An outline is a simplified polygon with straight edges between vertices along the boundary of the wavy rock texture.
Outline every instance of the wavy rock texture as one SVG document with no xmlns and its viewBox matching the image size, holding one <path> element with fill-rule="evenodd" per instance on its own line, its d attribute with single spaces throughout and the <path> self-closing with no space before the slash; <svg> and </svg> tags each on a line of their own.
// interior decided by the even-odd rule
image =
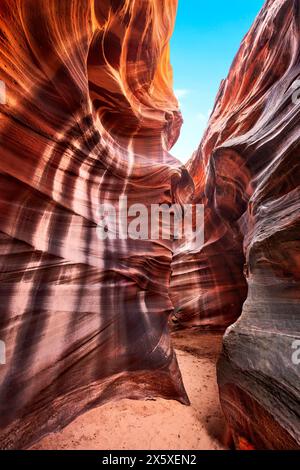
<svg viewBox="0 0 300 470">
<path fill-rule="evenodd" d="M 226 80 L 222 83 L 208 127 L 200 147 L 187 166 L 195 182 L 197 197 L 207 205 L 206 246 L 197 256 L 180 265 L 185 265 L 185 281 L 180 287 L 184 292 L 176 321 L 184 326 L 206 325 L 219 316 L 221 324 L 227 312 L 226 321 L 239 314 L 242 302 L 246 298 L 241 317 L 226 333 L 222 355 L 217 369 L 222 408 L 233 431 L 236 444 L 239 448 L 274 449 L 300 448 L 300 403 L 299 366 L 292 362 L 292 343 L 300 337 L 300 187 L 300 113 L 298 81 L 300 74 L 300 5 L 298 0 L 268 0 L 264 6 L 250 31 L 243 41 Z M 188 270 L 193 271 L 193 285 L 189 284 Z M 249 285 L 246 293 L 242 269 Z M 177 269 L 178 281 L 182 277 Z"/>
<path fill-rule="evenodd" d="M 1 106 L 0 223 L 1 284 L 0 289 L 0 339 L 6 342 L 6 366 L 1 366 L 0 411 L 0 441 L 3 448 L 25 446 L 47 432 L 67 423 L 86 408 L 120 397 L 138 398 L 156 395 L 188 402 L 168 333 L 168 318 L 173 307 L 168 294 L 172 254 L 171 241 L 98 240 L 96 233 L 98 204 L 105 202 L 118 206 L 119 195 L 128 196 L 128 203 L 167 203 L 185 199 L 187 173 L 167 151 L 178 136 L 182 119 L 172 89 L 172 74 L 169 62 L 169 41 L 176 13 L 176 0 L 95 1 L 79 0 L 1 0 L 0 12 L 1 22 L 1 78 L 7 87 L 7 104 Z"/>
<path fill-rule="evenodd" d="M 176 327 L 224 328 L 243 316 L 226 332 L 218 374 L 221 402 L 239 448 L 298 448 L 300 443 L 299 394 L 299 366 L 292 364 L 292 341 L 300 337 L 299 312 L 300 273 L 299 208 L 299 106 L 293 103 L 294 84 L 300 74 L 299 23 L 299 0 L 268 0 L 243 43 L 226 80 L 222 83 L 210 121 L 202 142 L 185 169 L 168 152 L 179 134 L 181 117 L 173 91 L 168 44 L 175 18 L 177 0 L 48 0 L 1 0 L 0 77 L 7 85 L 7 104 L 0 106 L 1 146 L 0 175 L 1 232 L 0 339 L 7 343 L 7 364 L 0 367 L 0 447 L 21 447 L 64 425 L 85 409 L 121 397 L 139 398 L 156 395 L 188 402 L 169 337 L 168 318 L 171 313 Z M 120 240 L 100 242 L 96 235 L 98 204 L 108 201 L 117 207 L 120 194 L 128 196 L 128 204 L 186 202 L 194 193 L 194 201 L 205 204 L 205 246 L 197 253 L 179 250 L 169 241 Z"/>
</svg>

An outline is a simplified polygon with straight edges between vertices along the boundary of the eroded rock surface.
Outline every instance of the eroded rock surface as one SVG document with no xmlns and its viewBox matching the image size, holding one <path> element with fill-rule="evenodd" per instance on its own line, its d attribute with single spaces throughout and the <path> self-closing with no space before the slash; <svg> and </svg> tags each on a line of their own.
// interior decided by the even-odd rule
<svg viewBox="0 0 300 470">
<path fill-rule="evenodd" d="M 0 445 L 5 448 L 25 446 L 66 424 L 84 410 L 114 399 L 158 396 L 188 403 L 169 335 L 168 318 L 171 313 L 176 328 L 224 328 L 241 318 L 226 331 L 218 372 L 221 403 L 239 448 L 300 448 L 299 367 L 293 360 L 293 342 L 300 338 L 300 253 L 299 160 L 300 112 L 298 82 L 300 75 L 300 6 L 298 0 L 268 0 L 242 44 L 226 80 L 222 82 L 204 139 L 185 168 L 168 153 L 179 133 L 182 119 L 173 93 L 168 44 L 175 18 L 177 0 L 50 0 L 0 0 L 0 78 L 6 85 L 7 102 L 0 106 L 1 120 L 0 200 L 0 251 L 1 273 L 0 296 L 0 340 L 6 343 L 6 365 L 0 365 Z M 118 209 L 119 195 L 127 196 L 129 203 L 153 204 L 192 201 L 205 204 L 205 245 L 199 252 L 177 252 L 171 241 L 97 239 L 98 205 L 106 201 Z"/>
<path fill-rule="evenodd" d="M 1 105 L 0 224 L 1 282 L 0 287 L 0 339 L 6 343 L 6 364 L 0 366 L 0 447 L 22 447 L 46 433 L 64 425 L 85 409 L 120 397 L 137 398 L 155 395 L 188 403 L 168 331 L 168 318 L 173 307 L 168 294 L 172 254 L 171 242 L 140 240 L 98 240 L 96 231 L 99 204 L 110 203 L 118 210 L 119 196 L 127 196 L 129 204 L 169 203 L 181 197 L 180 181 L 186 170 L 167 152 L 179 133 L 181 117 L 172 89 L 172 75 L 169 60 L 169 41 L 176 13 L 176 1 L 50 0 L 1 0 L 0 9 L 1 32 L 0 41 L 1 80 L 6 84 L 7 103 Z"/>
<path fill-rule="evenodd" d="M 201 313 L 205 311 L 204 298 L 217 314 L 219 310 L 231 310 L 232 315 L 238 314 L 242 302 L 245 298 L 241 317 L 225 334 L 223 350 L 218 369 L 221 402 L 228 421 L 233 429 L 236 445 L 242 447 L 275 449 L 300 448 L 300 367 L 295 360 L 294 348 L 300 336 L 300 187 L 300 105 L 299 100 L 300 78 L 300 5 L 298 0 L 268 0 L 243 42 L 226 80 L 222 83 L 205 136 L 197 152 L 187 165 L 194 179 L 197 193 L 208 206 L 206 233 L 206 245 L 193 262 L 204 264 L 210 269 L 201 276 L 201 270 L 197 272 L 198 298 L 202 309 L 187 318 L 187 325 L 202 322 Z M 248 291 L 247 296 L 243 284 L 243 277 L 247 279 Z"/>
</svg>

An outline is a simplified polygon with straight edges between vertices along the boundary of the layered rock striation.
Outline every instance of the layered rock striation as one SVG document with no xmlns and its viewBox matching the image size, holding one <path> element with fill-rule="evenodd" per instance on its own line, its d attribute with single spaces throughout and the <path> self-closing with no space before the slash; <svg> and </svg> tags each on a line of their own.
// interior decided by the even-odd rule
<svg viewBox="0 0 300 470">
<path fill-rule="evenodd" d="M 6 347 L 6 364 L 0 366 L 0 444 L 5 448 L 26 446 L 45 433 L 64 425 L 85 409 L 121 397 L 134 398 L 160 396 L 188 403 L 168 332 L 168 317 L 173 308 L 169 295 L 172 249 L 171 241 L 123 239 L 119 232 L 114 239 L 98 240 L 99 205 L 110 203 L 118 212 L 120 196 L 127 197 L 128 205 L 143 202 L 148 208 L 153 203 L 168 203 L 185 198 L 186 188 L 179 182 L 186 179 L 186 171 L 167 151 L 178 136 L 182 119 L 172 89 L 172 73 L 169 61 L 169 42 L 176 11 L 176 0 L 121 1 L 2 0 L 0 7 L 0 47 L 1 79 L 6 85 L 6 102 L 1 107 L 0 212 L 0 251 L 1 273 L 0 296 L 0 338 Z"/>
<path fill-rule="evenodd" d="M 172 72 L 169 61 L 169 42 L 176 14 L 177 0 L 49 0 L 2 0 L 0 7 L 0 78 L 6 86 L 6 102 L 0 105 L 1 148 L 0 171 L 0 339 L 6 347 L 5 364 L 0 364 L 0 444 L 2 448 L 24 448 L 47 432 L 60 428 L 86 409 L 119 397 L 140 398 L 158 396 L 188 402 L 170 339 L 168 318 L 175 328 L 196 328 L 227 329 L 217 370 L 222 407 L 238 448 L 300 448 L 299 389 L 299 367 L 294 348 L 300 336 L 299 142 L 300 130 L 300 9 L 299 0 L 268 0 L 242 43 L 226 80 L 222 82 L 205 136 L 185 168 L 168 153 L 179 134 L 182 118 L 172 90 Z M 99 204 L 111 204 L 120 218 L 119 196 L 127 197 L 128 204 L 165 204 L 190 202 L 205 204 L 204 245 L 196 251 L 167 240 L 134 240 L 125 237 L 118 225 L 115 239 L 98 240 Z"/>
<path fill-rule="evenodd" d="M 209 323 L 211 310 L 216 316 L 221 312 L 229 320 L 242 311 L 238 321 L 226 331 L 221 358 L 218 367 L 218 380 L 222 407 L 233 432 L 236 446 L 242 448 L 269 449 L 300 449 L 300 411 L 299 363 L 295 349 L 300 343 L 300 257 L 300 197 L 300 99 L 300 5 L 298 0 L 269 0 L 265 4 L 249 32 L 244 39 L 232 65 L 228 77 L 222 83 L 206 132 L 198 150 L 187 165 L 195 183 L 196 196 L 207 205 L 206 245 L 191 262 L 197 279 L 192 291 L 190 285 L 185 292 L 191 292 L 188 311 L 183 307 L 181 321 L 183 326 L 196 325 Z"/>
</svg>

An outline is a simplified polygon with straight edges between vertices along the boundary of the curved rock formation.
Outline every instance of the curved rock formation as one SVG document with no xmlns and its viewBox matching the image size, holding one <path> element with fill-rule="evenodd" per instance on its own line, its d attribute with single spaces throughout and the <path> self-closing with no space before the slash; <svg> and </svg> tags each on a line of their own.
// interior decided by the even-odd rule
<svg viewBox="0 0 300 470">
<path fill-rule="evenodd" d="M 187 165 L 195 183 L 197 197 L 207 205 L 206 246 L 192 261 L 193 270 L 197 269 L 195 285 L 189 287 L 193 299 L 189 299 L 190 311 L 183 310 L 181 323 L 189 325 L 207 324 L 208 313 L 228 315 L 227 320 L 240 313 L 241 303 L 246 298 L 240 319 L 226 331 L 218 372 L 221 402 L 225 415 L 233 431 L 236 445 L 241 448 L 283 449 L 300 447 L 300 406 L 299 365 L 293 359 L 293 350 L 300 338 L 300 241 L 299 237 L 300 219 L 300 163 L 300 105 L 299 101 L 300 77 L 300 8 L 298 0 L 268 0 L 243 41 L 226 80 L 222 83 L 208 127 L 199 149 Z M 248 295 L 245 289 L 242 268 L 248 285 Z"/>
<path fill-rule="evenodd" d="M 218 369 L 221 402 L 238 448 L 300 448 L 299 389 L 299 367 L 293 359 L 293 344 L 300 337 L 299 312 L 300 281 L 299 198 L 299 162 L 300 110 L 297 86 L 300 74 L 300 9 L 298 0 L 268 0 L 242 44 L 226 80 L 221 85 L 209 126 L 198 149 L 185 168 L 168 153 L 179 133 L 182 119 L 173 93 L 168 41 L 173 29 L 177 0 L 26 0 L 0 0 L 0 78 L 6 85 L 7 102 L 0 106 L 1 148 L 0 171 L 0 254 L 1 258 L 0 311 L 0 340 L 6 344 L 6 364 L 0 364 L 0 446 L 6 448 L 26 446 L 49 431 L 62 427 L 85 409 L 121 397 L 139 398 L 156 395 L 188 402 L 169 337 L 168 320 L 170 313 L 176 327 L 224 328 L 241 318 L 227 330 Z M 117 240 L 97 238 L 99 203 L 111 203 L 120 218 L 119 196 L 127 197 L 129 203 L 153 204 L 191 201 L 205 205 L 205 245 L 196 253 L 166 240 L 130 240 L 117 228 Z"/>
<path fill-rule="evenodd" d="M 6 85 L 7 103 L 1 106 L 0 218 L 1 254 L 0 316 L 0 339 L 6 343 L 6 364 L 0 366 L 0 447 L 22 447 L 45 433 L 67 423 L 86 408 L 120 397 L 138 398 L 156 395 L 188 402 L 168 333 L 168 318 L 173 307 L 168 294 L 172 254 L 171 242 L 122 239 L 101 241 L 97 238 L 98 208 L 101 203 L 111 203 L 118 211 L 119 195 L 127 196 L 129 203 L 168 203 L 184 198 L 179 180 L 187 174 L 167 151 L 178 136 L 181 122 L 177 101 L 173 94 L 168 42 L 172 31 L 176 10 L 176 0 L 125 0 L 121 1 L 2 0 L 0 8 L 1 33 L 0 40 L 1 79 Z"/>
</svg>

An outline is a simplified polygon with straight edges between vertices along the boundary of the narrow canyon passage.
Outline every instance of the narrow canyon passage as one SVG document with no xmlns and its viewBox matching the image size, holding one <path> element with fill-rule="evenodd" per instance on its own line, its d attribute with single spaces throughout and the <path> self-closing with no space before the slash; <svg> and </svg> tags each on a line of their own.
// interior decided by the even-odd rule
<svg viewBox="0 0 300 470">
<path fill-rule="evenodd" d="M 87 412 L 76 419 L 62 430 L 47 436 L 32 447 L 37 450 L 58 449 L 64 450 L 68 449 L 117 450 L 131 449 L 168 450 L 215 450 L 226 449 L 227 428 L 223 414 L 220 408 L 216 374 L 216 360 L 220 352 L 222 339 L 222 333 L 194 333 L 186 331 L 173 335 L 173 342 L 183 378 L 183 382 L 191 402 L 190 408 L 173 400 L 165 400 L 158 398 L 136 401 L 126 399 L 104 405 Z"/>
<path fill-rule="evenodd" d="M 0 0 L 0 352 L 0 449 L 125 446 L 222 448 L 230 434 L 235 449 L 300 449 L 300 158 L 300 0 L 267 0 L 241 43 L 226 78 L 222 80 L 203 137 L 185 165 L 171 154 L 182 125 L 180 104 L 174 93 L 170 43 L 176 17 L 177 0 Z M 137 427 L 142 423 L 147 433 L 126 436 L 126 421 Z M 163 214 L 159 221 L 151 216 L 157 205 Z M 184 218 L 187 213 L 195 209 L 201 217 Z M 197 62 L 197 51 L 192 42 L 190 47 Z M 169 226 L 163 216 L 169 210 Z M 187 220 L 188 234 L 181 229 Z M 222 339 L 215 331 L 226 331 Z"/>
</svg>

